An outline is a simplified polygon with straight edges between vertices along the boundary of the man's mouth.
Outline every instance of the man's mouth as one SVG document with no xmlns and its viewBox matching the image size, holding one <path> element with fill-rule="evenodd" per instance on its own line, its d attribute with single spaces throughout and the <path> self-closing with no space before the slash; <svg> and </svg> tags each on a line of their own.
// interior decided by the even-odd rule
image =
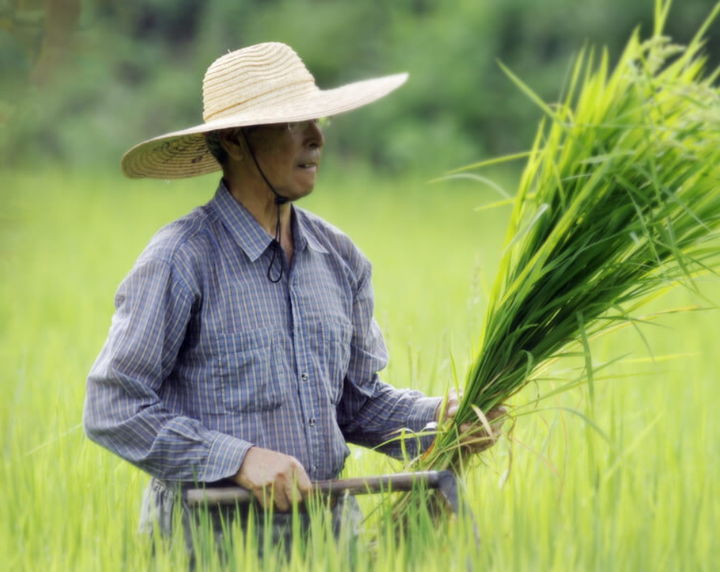
<svg viewBox="0 0 720 572">
<path fill-rule="evenodd" d="M 319 163 L 319 153 L 312 151 L 314 152 L 304 154 L 299 157 L 296 166 L 301 169 L 311 171 L 316 171 L 318 167 Z"/>
</svg>

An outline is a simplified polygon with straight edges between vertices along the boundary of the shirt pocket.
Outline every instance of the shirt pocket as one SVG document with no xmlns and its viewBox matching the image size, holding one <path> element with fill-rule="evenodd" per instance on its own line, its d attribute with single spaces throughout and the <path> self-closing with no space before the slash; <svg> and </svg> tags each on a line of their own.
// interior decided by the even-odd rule
<svg viewBox="0 0 720 572">
<path fill-rule="evenodd" d="M 309 326 L 309 336 L 315 368 L 326 396 L 331 403 L 337 405 L 341 399 L 344 381 L 349 365 L 353 327 L 349 322 L 334 318 L 315 322 Z"/>
<path fill-rule="evenodd" d="M 282 404 L 283 390 L 283 377 L 274 350 L 276 346 L 273 333 L 266 330 L 258 330 L 229 334 L 222 334 L 217 337 L 219 358 L 216 373 L 223 407 L 228 412 L 251 412 L 275 409 Z"/>
</svg>

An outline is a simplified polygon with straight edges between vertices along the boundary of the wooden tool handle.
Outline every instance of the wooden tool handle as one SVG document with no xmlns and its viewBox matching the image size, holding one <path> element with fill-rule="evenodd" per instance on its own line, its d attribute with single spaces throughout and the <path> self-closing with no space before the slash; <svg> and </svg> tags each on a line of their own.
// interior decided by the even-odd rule
<svg viewBox="0 0 720 572">
<path fill-rule="evenodd" d="M 438 488 L 445 471 L 418 471 L 420 472 L 401 473 L 360 478 L 354 478 L 337 480 L 317 481 L 313 482 L 313 491 L 324 495 L 339 496 L 346 493 L 354 495 L 396 491 L 407 491 L 412 490 L 414 486 L 423 485 L 429 488 Z M 247 490 L 240 487 L 224 487 L 222 488 L 204 488 L 187 489 L 186 494 L 186 502 L 190 505 L 212 504 L 219 505 L 233 504 L 237 503 L 242 504 L 250 501 L 255 497 Z"/>
</svg>

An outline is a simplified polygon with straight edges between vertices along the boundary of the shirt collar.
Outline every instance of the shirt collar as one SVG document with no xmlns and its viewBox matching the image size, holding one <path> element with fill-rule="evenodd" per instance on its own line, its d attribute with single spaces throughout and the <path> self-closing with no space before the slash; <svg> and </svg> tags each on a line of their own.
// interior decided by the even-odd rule
<svg viewBox="0 0 720 572">
<path fill-rule="evenodd" d="M 227 188 L 223 180 L 221 180 L 215 195 L 210 204 L 236 242 L 252 262 L 256 261 L 270 245 L 273 239 L 244 206 L 233 197 Z M 292 219 L 295 244 L 295 249 L 302 252 L 307 246 L 318 252 L 327 253 L 326 249 L 318 240 L 306 213 L 301 209 L 292 206 L 294 215 Z"/>
<path fill-rule="evenodd" d="M 233 197 L 225 185 L 224 181 L 221 180 L 215 195 L 210 204 L 228 231 L 240 247 L 253 262 L 257 260 L 268 247 L 273 239 L 262 227 L 247 209 Z"/>
<path fill-rule="evenodd" d="M 328 254 L 327 250 L 318 239 L 307 213 L 302 209 L 293 206 L 294 218 L 294 229 L 295 249 L 301 251 L 308 247 L 320 253 Z"/>
</svg>

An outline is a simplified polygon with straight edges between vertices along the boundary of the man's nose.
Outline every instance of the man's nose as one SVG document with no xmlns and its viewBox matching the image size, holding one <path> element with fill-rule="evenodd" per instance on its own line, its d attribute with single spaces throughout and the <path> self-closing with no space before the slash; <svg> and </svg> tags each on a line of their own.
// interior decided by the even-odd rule
<svg viewBox="0 0 720 572">
<path fill-rule="evenodd" d="M 321 148 L 324 144 L 324 135 L 317 121 L 308 121 L 304 133 L 304 143 L 311 148 Z"/>
</svg>

